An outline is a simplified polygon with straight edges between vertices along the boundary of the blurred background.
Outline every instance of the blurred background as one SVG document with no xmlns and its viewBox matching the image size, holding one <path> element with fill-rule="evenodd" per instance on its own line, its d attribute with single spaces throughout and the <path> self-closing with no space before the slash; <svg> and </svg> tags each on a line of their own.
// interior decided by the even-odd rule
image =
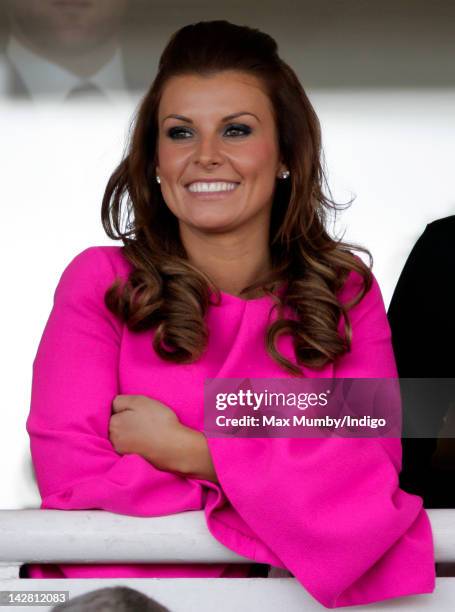
<svg viewBox="0 0 455 612">
<path fill-rule="evenodd" d="M 29 408 L 32 364 L 51 306 L 56 285 L 64 268 L 77 253 L 91 245 L 110 244 L 100 224 L 100 205 L 106 182 L 123 153 L 136 107 L 155 74 L 159 55 L 171 34 L 182 25 L 201 20 L 222 19 L 263 29 L 277 39 L 282 57 L 296 70 L 320 118 L 329 182 L 335 201 L 345 202 L 355 197 L 354 204 L 339 217 L 334 231 L 370 249 L 374 258 L 374 268 L 387 306 L 408 253 L 428 222 L 455 213 L 455 194 L 452 171 L 455 144 L 455 4 L 449 0 L 276 0 L 221 0 L 217 2 L 182 0 L 0 0 L 0 145 L 3 233 L 0 245 L 3 294 L 0 310 L 0 371 L 2 375 L 2 426 L 0 430 L 0 509 L 38 507 L 40 500 L 32 475 L 25 424 Z"/>
</svg>

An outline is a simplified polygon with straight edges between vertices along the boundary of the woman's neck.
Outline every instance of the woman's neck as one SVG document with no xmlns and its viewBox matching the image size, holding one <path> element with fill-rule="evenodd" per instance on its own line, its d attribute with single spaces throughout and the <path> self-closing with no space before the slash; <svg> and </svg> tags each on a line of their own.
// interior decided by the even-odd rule
<svg viewBox="0 0 455 612">
<path fill-rule="evenodd" d="M 244 288 L 265 277 L 271 270 L 270 251 L 268 243 L 262 232 L 257 235 L 242 236 L 238 234 L 206 234 L 186 228 L 181 233 L 181 238 L 189 260 L 193 265 L 206 274 L 220 291 L 234 295 L 239 295 Z"/>
</svg>

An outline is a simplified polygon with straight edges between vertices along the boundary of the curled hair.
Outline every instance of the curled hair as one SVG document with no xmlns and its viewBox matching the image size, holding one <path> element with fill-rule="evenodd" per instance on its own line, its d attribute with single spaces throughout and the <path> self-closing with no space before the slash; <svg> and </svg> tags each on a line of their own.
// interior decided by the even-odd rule
<svg viewBox="0 0 455 612">
<path fill-rule="evenodd" d="M 225 70 L 243 71 L 260 79 L 271 102 L 278 135 L 281 158 L 290 171 L 290 179 L 277 182 L 272 206 L 269 245 L 273 272 L 243 290 L 242 295 L 259 288 L 271 294 L 274 283 L 285 281 L 285 291 L 274 295 L 279 317 L 267 328 L 266 345 L 270 356 L 289 373 L 301 375 L 300 365 L 319 368 L 343 355 L 350 349 L 352 332 L 347 311 L 361 300 L 372 284 L 370 268 L 352 253 L 352 249 L 368 251 L 331 238 L 326 229 L 327 215 L 341 208 L 323 192 L 327 185 L 322 163 L 321 134 L 318 118 L 295 73 L 279 56 L 275 39 L 259 30 L 222 21 L 208 21 L 185 26 L 173 35 L 161 56 L 157 75 L 139 108 L 127 153 L 110 178 L 102 202 L 102 222 L 108 237 L 123 240 L 123 254 L 134 267 L 123 287 L 118 280 L 106 292 L 105 301 L 108 308 L 125 322 L 131 331 L 154 329 L 153 347 L 161 358 L 175 363 L 192 363 L 200 357 L 207 345 L 208 333 L 205 318 L 212 292 L 219 296 L 219 292 L 208 277 L 189 262 L 179 235 L 178 222 L 165 203 L 155 177 L 157 161 L 158 109 L 164 87 L 171 77 L 186 74 L 210 75 Z M 338 295 L 350 271 L 361 276 L 360 292 L 348 303 L 342 303 Z M 277 349 L 277 339 L 282 333 L 292 336 L 297 365 L 290 362 Z M 283 314 L 285 306 L 289 306 L 297 317 L 287 320 Z"/>
</svg>

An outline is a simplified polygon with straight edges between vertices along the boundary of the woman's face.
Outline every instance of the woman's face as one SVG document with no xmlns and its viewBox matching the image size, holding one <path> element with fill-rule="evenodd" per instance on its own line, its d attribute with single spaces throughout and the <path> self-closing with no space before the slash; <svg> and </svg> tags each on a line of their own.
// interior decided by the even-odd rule
<svg viewBox="0 0 455 612">
<path fill-rule="evenodd" d="M 277 175 L 285 168 L 280 162 L 277 132 L 271 103 L 260 81 L 250 74 L 238 71 L 223 71 L 210 76 L 202 76 L 195 74 L 177 76 L 170 79 L 165 86 L 159 106 L 158 164 L 155 172 L 160 178 L 163 198 L 180 223 L 205 232 L 229 232 L 242 227 L 257 228 L 257 223 L 267 232 Z"/>
</svg>

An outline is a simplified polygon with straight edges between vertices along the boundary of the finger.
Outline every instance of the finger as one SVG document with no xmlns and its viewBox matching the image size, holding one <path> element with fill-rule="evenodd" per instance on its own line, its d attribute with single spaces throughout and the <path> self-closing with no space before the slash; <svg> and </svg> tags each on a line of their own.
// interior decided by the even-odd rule
<svg viewBox="0 0 455 612">
<path fill-rule="evenodd" d="M 114 399 L 112 403 L 112 412 L 117 413 L 126 410 L 131 409 L 131 396 L 127 395 L 117 395 Z"/>
</svg>

